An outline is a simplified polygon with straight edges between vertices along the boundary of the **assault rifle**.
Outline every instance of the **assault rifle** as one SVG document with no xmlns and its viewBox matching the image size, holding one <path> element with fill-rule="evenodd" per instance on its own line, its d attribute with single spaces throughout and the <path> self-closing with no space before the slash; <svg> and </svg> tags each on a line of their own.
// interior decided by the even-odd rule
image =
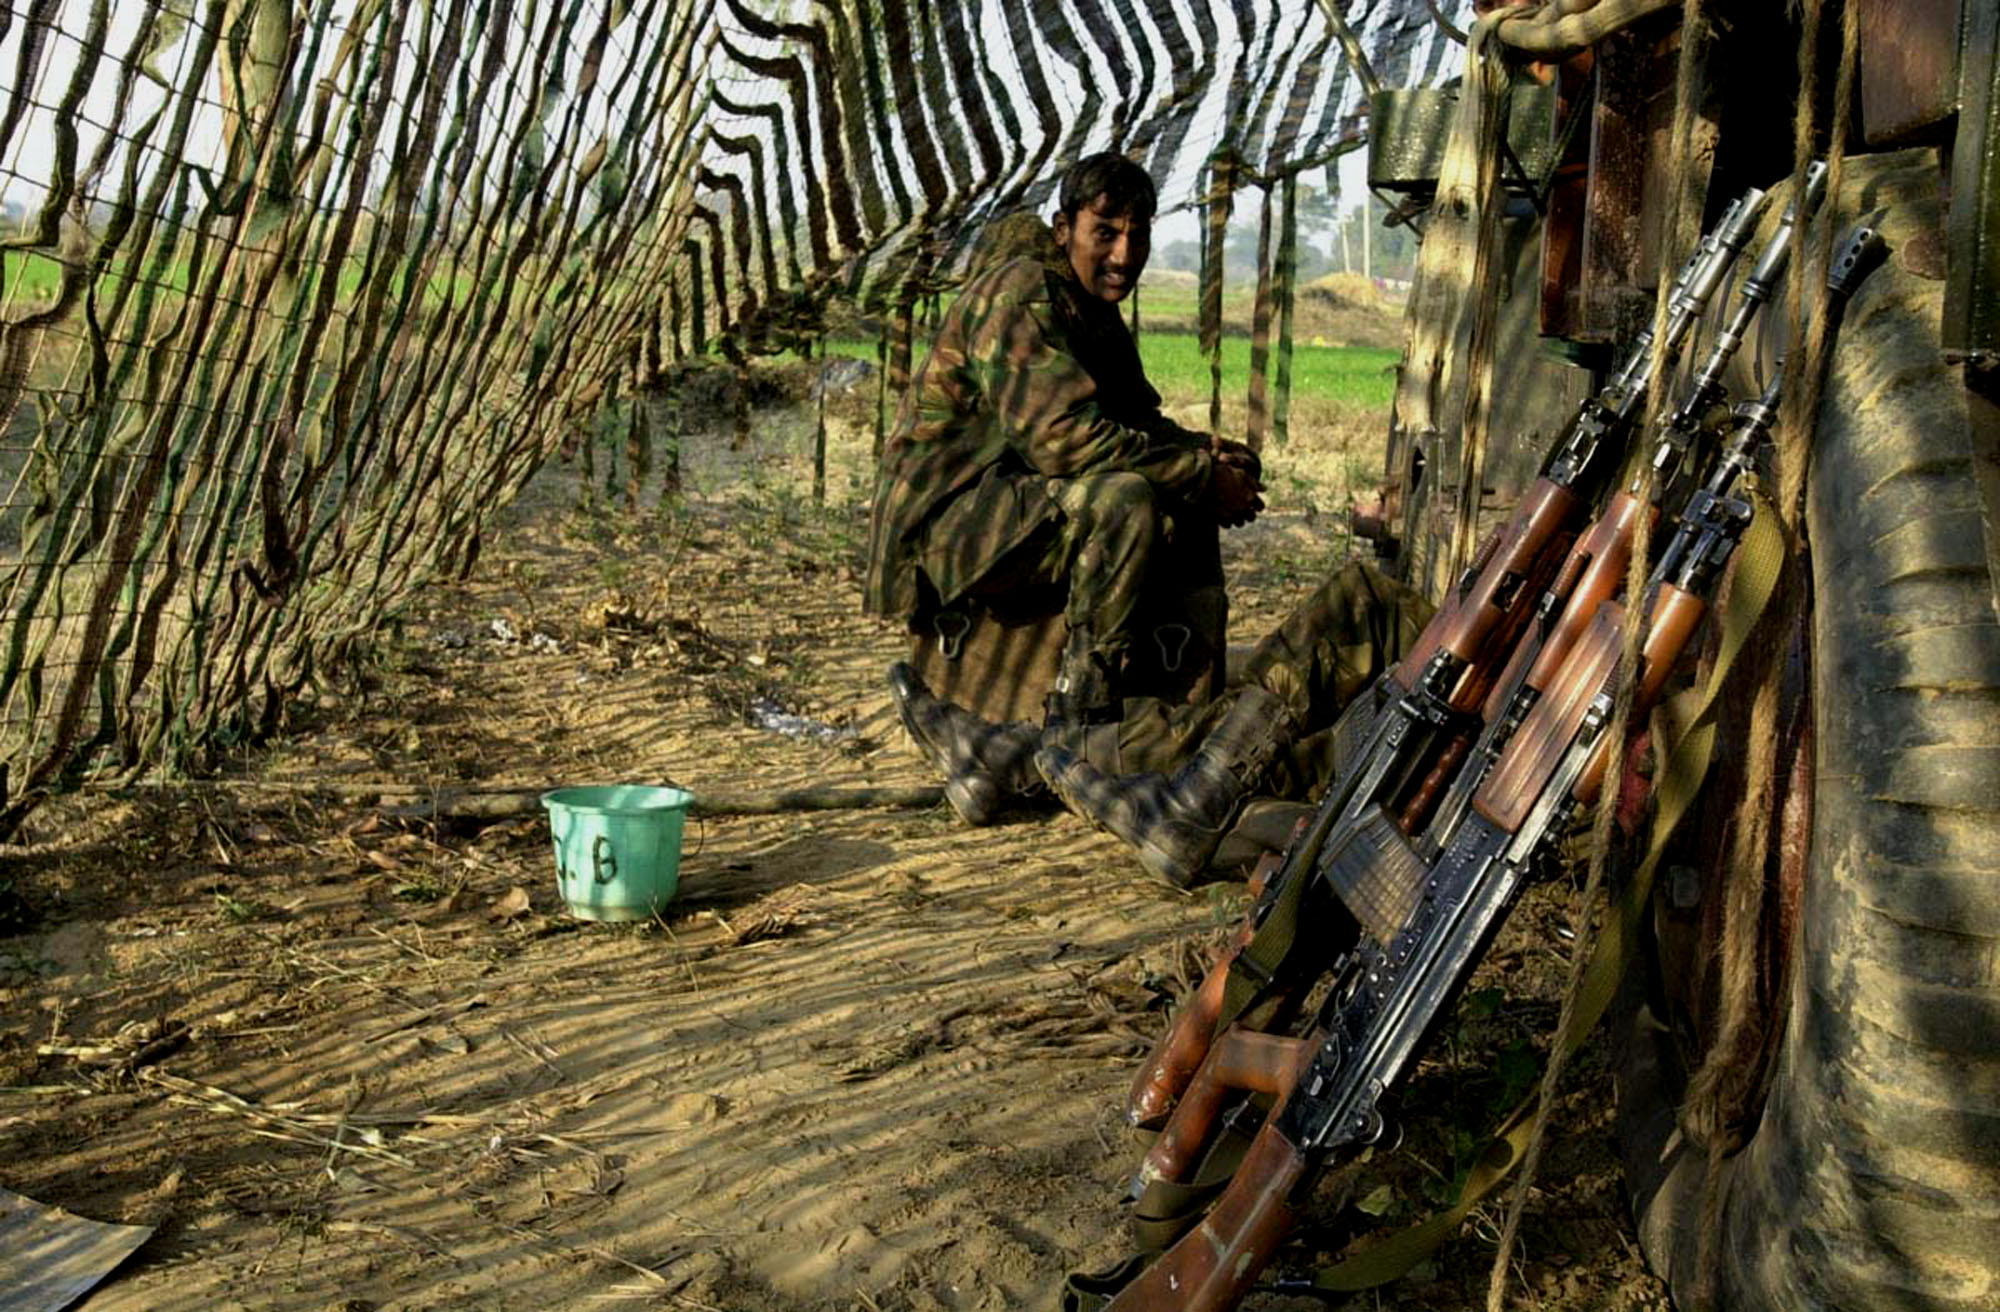
<svg viewBox="0 0 2000 1312">
<path fill-rule="evenodd" d="M 1373 694 L 1378 711 L 1357 760 L 1325 798 L 1313 826 L 1322 836 L 1404 789 L 1420 769 L 1431 767 L 1437 749 L 1481 707 L 1499 671 L 1496 655 L 1509 651 L 1568 546 L 1567 535 L 1623 459 L 1662 364 L 1672 366 L 1713 294 L 1747 242 L 1763 209 L 1765 194 L 1753 188 L 1731 206 L 1710 234 L 1703 238 L 1669 289 L 1664 344 L 1656 351 L 1650 327 L 1643 332 L 1608 385 L 1583 402 L 1539 477 L 1526 489 L 1509 521 L 1486 541 L 1465 578 L 1419 637 L 1413 649 Z"/>
<path fill-rule="evenodd" d="M 1435 833 L 1430 857 L 1378 806 L 1369 808 L 1315 872 L 1338 888 L 1341 862 L 1384 864 L 1420 877 L 1401 885 L 1401 904 L 1361 915 L 1366 932 L 1333 963 L 1333 987 L 1303 1038 L 1235 1029 L 1218 1034 L 1141 1172 L 1163 1180 L 1184 1179 L 1224 1097 L 1234 1088 L 1276 1099 L 1198 1232 L 1175 1243 L 1110 1302 L 1112 1312 L 1169 1307 L 1195 1312 L 1223 1312 L 1247 1291 L 1293 1223 L 1293 1198 L 1330 1157 L 1379 1141 L 1385 1129 L 1380 1102 L 1408 1068 L 1426 1035 L 1468 976 L 1524 884 L 1595 798 L 1623 745 L 1608 734 L 1620 673 L 1627 605 L 1609 595 L 1601 600 L 1472 793 L 1469 812 Z M 1760 396 L 1734 411 L 1732 437 L 1682 508 L 1640 600 L 1645 619 L 1632 705 L 1643 717 L 1703 622 L 1710 598 L 1754 512 L 1739 489 L 1777 412 L 1783 366 Z M 1865 227 L 1850 234 L 1828 278 L 1838 305 L 1870 269 L 1880 239 Z"/>
<path fill-rule="evenodd" d="M 1680 399 L 1659 421 L 1651 462 L 1651 493 L 1642 499 L 1642 478 L 1635 476 L 1629 486 L 1615 494 L 1571 552 L 1554 584 L 1539 598 L 1526 640 L 1520 643 L 1487 706 L 1486 726 L 1471 754 L 1471 767 L 1461 770 L 1433 817 L 1430 808 L 1439 782 L 1433 777 L 1402 811 L 1403 831 L 1412 834 L 1427 815 L 1434 833 L 1448 833 L 1463 816 L 1471 796 L 1545 691 L 1599 606 L 1623 585 L 1638 524 L 1643 516 L 1650 526 L 1656 519 L 1680 475 L 1686 474 L 1691 450 L 1708 414 L 1724 400 L 1722 377 L 1758 314 L 1774 295 L 1785 272 L 1801 210 L 1809 216 L 1824 193 L 1825 165 L 1814 161 L 1756 264 L 1737 287 L 1735 304 Z M 1424 853 L 1435 858 L 1435 846 Z"/>
<path fill-rule="evenodd" d="M 1476 732 L 1496 719 L 1495 688 L 1512 690 L 1499 704 L 1516 717 L 1511 727 L 1479 733 L 1479 773 L 1489 766 L 1528 710 L 1519 690 L 1537 697 L 1590 615 L 1622 578 L 1639 503 L 1627 495 L 1571 548 L 1574 523 L 1623 459 L 1653 386 L 1655 369 L 1673 362 L 1755 229 L 1766 195 L 1754 188 L 1733 203 L 1686 261 L 1666 293 L 1664 344 L 1657 352 L 1649 325 L 1603 388 L 1585 400 L 1507 523 L 1486 540 L 1467 575 L 1397 666 L 1351 703 L 1335 728 L 1337 777 L 1260 892 L 1244 930 L 1191 998 L 1138 1074 L 1127 1103 L 1130 1122 L 1147 1129 L 1161 1125 L 1205 1056 L 1213 1035 L 1293 973 L 1294 932 L 1305 917 L 1300 910 L 1324 852 L 1356 836 L 1364 814 L 1394 806 L 1404 833 L 1414 832 L 1472 752 Z M 1702 416 L 1714 402 L 1723 366 L 1784 268 L 1794 222 L 1816 204 L 1823 188 L 1824 166 L 1814 163 L 1802 190 L 1739 292 L 1742 303 L 1671 422 Z M 1357 868 L 1378 876 L 1367 884 L 1333 888 L 1349 907 L 1368 905 L 1379 897 L 1373 883 L 1392 889 L 1416 875 L 1377 864 Z M 1444 809 L 1461 811 L 1471 798 L 1463 784 Z"/>
</svg>

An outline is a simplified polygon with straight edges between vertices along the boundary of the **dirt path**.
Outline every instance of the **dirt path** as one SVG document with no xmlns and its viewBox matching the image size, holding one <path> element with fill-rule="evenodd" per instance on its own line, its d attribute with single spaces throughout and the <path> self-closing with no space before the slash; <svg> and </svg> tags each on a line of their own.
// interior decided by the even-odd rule
<svg viewBox="0 0 2000 1312">
<path fill-rule="evenodd" d="M 1138 1150 L 1118 1116 L 1133 1065 L 1242 901 L 1232 888 L 1182 895 L 1143 881 L 1115 844 L 1067 816 L 1030 816 L 983 832 L 960 829 L 944 809 L 708 819 L 691 826 L 681 897 L 659 924 L 587 926 L 562 915 L 540 817 L 452 829 L 385 822 L 369 792 L 672 780 L 701 791 L 929 783 L 897 729 L 880 679 L 899 637 L 856 616 L 857 515 L 821 512 L 734 469 L 673 517 L 577 516 L 545 501 L 391 645 L 389 660 L 222 780 L 68 798 L 41 814 L 8 865 L 39 921 L 0 948 L 0 1184 L 88 1216 L 158 1224 L 156 1237 L 88 1304 L 92 1309 L 565 1308 L 620 1301 L 695 1309 L 1044 1309 L 1065 1270 L 1104 1266 L 1127 1251 L 1119 1197 Z M 1419 1075 L 1408 1147 L 1362 1180 L 1348 1229 L 1412 1220 L 1436 1204 L 1555 1011 L 1563 890 L 1542 890 L 1521 910 L 1446 1048 Z M 1517 1265 L 1517 1306 L 1551 1309 L 1666 1306 L 1633 1254 L 1607 1136 L 1608 1081 L 1599 1057 L 1574 1078 Z M 1292 501 L 1234 545 L 1238 636 L 1269 620 L 1326 560 L 1327 525 Z M 1363 1306 L 1482 1307 L 1493 1217 L 1484 1212 L 1431 1265 Z M 759 700 L 826 726 L 826 738 L 783 736 L 753 723 Z M 185 1042 L 129 1075 L 115 1057 L 184 1024 Z M 1255 1309 L 1320 1306 L 1266 1294 Z"/>
</svg>

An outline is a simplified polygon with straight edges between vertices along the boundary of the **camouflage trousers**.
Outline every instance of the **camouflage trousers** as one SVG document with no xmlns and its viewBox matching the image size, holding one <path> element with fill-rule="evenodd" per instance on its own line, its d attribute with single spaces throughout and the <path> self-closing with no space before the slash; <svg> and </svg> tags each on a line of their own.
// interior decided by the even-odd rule
<svg viewBox="0 0 2000 1312">
<path fill-rule="evenodd" d="M 921 559 L 927 574 L 936 581 L 977 577 L 967 587 L 938 586 L 944 600 L 1000 598 L 1039 586 L 1060 585 L 1066 589 L 1064 620 L 1071 631 L 1089 633 L 1089 644 L 1114 671 L 1132 644 L 1135 614 L 1140 610 L 1150 578 L 1164 568 L 1184 587 L 1221 586 L 1219 563 L 1179 549 L 1175 520 L 1189 512 L 1163 500 L 1146 478 L 1130 472 L 1101 472 L 1065 479 L 1046 479 L 1033 475 L 993 476 L 938 517 L 926 535 Z M 1013 523 L 1032 526 L 1025 539 L 981 570 L 974 563 L 981 539 L 1003 538 Z"/>
<path fill-rule="evenodd" d="M 1255 686 L 1274 694 L 1290 709 L 1299 728 L 1260 793 L 1289 800 L 1304 799 L 1325 786 L 1333 775 L 1332 727 L 1346 705 L 1404 655 L 1429 619 L 1434 607 L 1368 562 L 1351 562 L 1336 571 L 1257 644 L 1221 696 L 1205 703 L 1170 705 L 1151 699 L 1128 699 L 1118 728 L 1117 761 L 1097 763 L 1124 773 L 1151 771 L 1170 774 L 1228 712 L 1239 689 Z"/>
</svg>

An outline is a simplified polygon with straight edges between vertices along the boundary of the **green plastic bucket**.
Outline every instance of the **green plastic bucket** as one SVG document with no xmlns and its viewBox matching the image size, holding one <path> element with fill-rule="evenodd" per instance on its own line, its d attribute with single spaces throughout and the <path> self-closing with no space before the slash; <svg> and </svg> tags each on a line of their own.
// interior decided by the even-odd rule
<svg viewBox="0 0 2000 1312">
<path fill-rule="evenodd" d="M 540 798 L 549 815 L 560 892 L 573 915 L 592 921 L 648 920 L 676 896 L 684 825 L 692 794 L 672 787 L 624 785 L 565 788 L 546 793 Z"/>
</svg>

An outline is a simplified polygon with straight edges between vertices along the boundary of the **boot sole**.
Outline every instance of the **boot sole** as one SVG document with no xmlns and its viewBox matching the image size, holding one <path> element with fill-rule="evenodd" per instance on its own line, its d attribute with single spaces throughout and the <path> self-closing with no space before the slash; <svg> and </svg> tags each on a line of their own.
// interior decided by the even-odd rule
<svg viewBox="0 0 2000 1312">
<path fill-rule="evenodd" d="M 988 780 L 978 777 L 957 776 L 948 778 L 944 786 L 945 799 L 963 822 L 972 827 L 987 827 L 993 823 L 1002 808 L 1002 801 L 998 788 Z"/>
</svg>

